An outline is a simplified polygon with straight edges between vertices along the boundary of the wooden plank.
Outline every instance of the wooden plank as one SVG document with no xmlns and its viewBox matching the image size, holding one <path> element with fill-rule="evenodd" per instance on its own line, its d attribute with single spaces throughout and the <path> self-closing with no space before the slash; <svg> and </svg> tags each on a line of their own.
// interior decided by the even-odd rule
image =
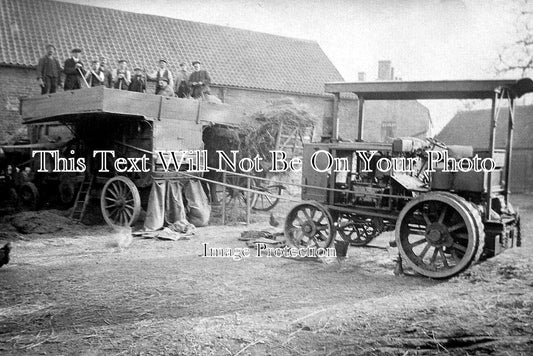
<svg viewBox="0 0 533 356">
<path fill-rule="evenodd" d="M 200 101 L 191 99 L 184 99 L 178 98 L 164 97 L 163 99 L 161 111 L 161 120 L 183 120 L 192 121 L 196 122 L 200 103 Z"/>
<path fill-rule="evenodd" d="M 30 122 L 40 118 L 47 118 L 87 112 L 101 112 L 103 109 L 103 90 L 96 90 L 92 89 L 82 89 L 51 94 L 28 98 L 21 98 L 21 115 L 24 123 Z"/>
<path fill-rule="evenodd" d="M 105 88 L 103 98 L 103 111 L 107 113 L 111 113 L 125 115 L 142 116 L 153 120 L 157 118 L 159 109 L 160 96 L 120 90 L 110 89 Z"/>
<path fill-rule="evenodd" d="M 203 148 L 202 133 L 202 124 L 197 124 L 193 121 L 173 120 L 168 120 L 162 119 L 162 121 L 154 121 L 154 139 L 153 146 L 154 150 L 158 151 L 172 150 L 176 151 L 183 150 L 200 150 Z"/>
<path fill-rule="evenodd" d="M 163 120 L 173 120 L 206 122 L 218 124 L 237 125 L 244 121 L 244 116 L 235 112 L 232 107 L 226 104 L 219 103 L 203 102 L 191 99 L 184 99 L 111 89 L 99 87 L 82 89 L 29 98 L 22 98 L 21 103 L 21 114 L 25 123 L 47 122 L 67 119 L 76 120 L 86 118 L 82 115 L 94 113 L 106 113 L 137 117 L 144 117 L 149 120 L 154 120 L 160 117 Z"/>
</svg>

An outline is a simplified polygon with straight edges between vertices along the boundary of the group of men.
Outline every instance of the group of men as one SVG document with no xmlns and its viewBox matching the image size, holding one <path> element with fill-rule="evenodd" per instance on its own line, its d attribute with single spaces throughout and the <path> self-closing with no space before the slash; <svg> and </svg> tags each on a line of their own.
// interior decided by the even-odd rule
<svg viewBox="0 0 533 356">
<path fill-rule="evenodd" d="M 127 67 L 128 63 L 125 59 L 118 60 L 118 67 L 111 72 L 107 67 L 105 58 L 93 60 L 89 68 L 85 67 L 81 61 L 81 49 L 76 48 L 71 50 L 71 56 L 65 61 L 62 69 L 58 60 L 55 56 L 55 46 L 48 44 L 46 48 L 46 55 L 39 60 L 37 67 L 38 79 L 42 94 L 55 93 L 61 85 L 61 73 L 65 73 L 65 80 L 63 85 L 64 91 L 102 85 L 106 87 L 137 92 L 146 92 L 146 81 L 156 81 L 155 94 L 166 96 L 177 96 L 181 98 L 202 98 L 205 94 L 209 94 L 209 87 L 211 80 L 207 71 L 201 69 L 201 63 L 197 61 L 191 62 L 194 70 L 189 76 L 185 63 L 180 63 L 180 69 L 175 77 L 167 67 L 168 65 L 166 59 L 159 59 L 159 69 L 152 73 L 146 73 L 139 67 L 135 67 L 133 76 Z"/>
</svg>

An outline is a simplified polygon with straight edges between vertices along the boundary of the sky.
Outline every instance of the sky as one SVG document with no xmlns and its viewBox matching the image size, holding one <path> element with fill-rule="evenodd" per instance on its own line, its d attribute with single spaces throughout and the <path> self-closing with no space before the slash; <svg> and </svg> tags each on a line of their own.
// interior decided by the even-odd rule
<svg viewBox="0 0 533 356">
<path fill-rule="evenodd" d="M 346 81 L 356 81 L 360 72 L 365 72 L 367 80 L 375 80 L 377 76 L 377 61 L 382 60 L 391 60 L 395 76 L 404 80 L 471 79 L 494 78 L 498 52 L 515 38 L 516 1 L 502 0 L 295 0 L 95 0 L 60 0 L 69 2 L 163 16 L 240 28 L 286 36 L 317 41 L 323 50 L 342 75 Z M 449 120 L 457 110 L 458 105 L 449 105 L 445 103 L 424 102 L 430 109 L 437 131 Z"/>
</svg>

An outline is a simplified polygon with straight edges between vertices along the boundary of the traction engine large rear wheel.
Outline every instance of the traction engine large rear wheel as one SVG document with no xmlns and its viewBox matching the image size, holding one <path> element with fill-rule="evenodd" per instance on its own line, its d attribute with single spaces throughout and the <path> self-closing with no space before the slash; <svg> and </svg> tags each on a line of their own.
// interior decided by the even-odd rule
<svg viewBox="0 0 533 356">
<path fill-rule="evenodd" d="M 104 186 L 101 195 L 101 210 L 105 221 L 112 226 L 130 226 L 134 224 L 140 214 L 141 206 L 141 202 L 139 192 L 136 186 L 129 178 L 122 176 L 117 176 L 108 180 Z"/>
<path fill-rule="evenodd" d="M 396 240 L 399 251 L 406 265 L 425 276 L 438 279 L 451 277 L 463 271 L 478 260 L 483 249 L 484 237 L 483 227 L 479 211 L 471 204 L 459 196 L 446 193 L 428 193 L 408 203 L 401 212 L 396 227 Z"/>
<path fill-rule="evenodd" d="M 288 241 L 293 247 L 300 248 L 327 248 L 332 246 L 336 233 L 336 231 L 332 217 L 326 208 L 317 203 L 311 202 L 296 205 L 288 214 L 285 223 L 285 235 Z"/>
</svg>

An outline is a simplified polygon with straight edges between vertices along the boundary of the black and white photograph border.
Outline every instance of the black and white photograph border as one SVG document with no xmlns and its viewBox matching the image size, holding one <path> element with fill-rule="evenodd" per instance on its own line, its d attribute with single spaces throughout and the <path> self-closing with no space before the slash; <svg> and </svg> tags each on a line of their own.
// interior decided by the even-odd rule
<svg viewBox="0 0 533 356">
<path fill-rule="evenodd" d="M 533 0 L 330 0 L 0 0 L 0 355 L 533 355 L 533 78 Z"/>
</svg>

